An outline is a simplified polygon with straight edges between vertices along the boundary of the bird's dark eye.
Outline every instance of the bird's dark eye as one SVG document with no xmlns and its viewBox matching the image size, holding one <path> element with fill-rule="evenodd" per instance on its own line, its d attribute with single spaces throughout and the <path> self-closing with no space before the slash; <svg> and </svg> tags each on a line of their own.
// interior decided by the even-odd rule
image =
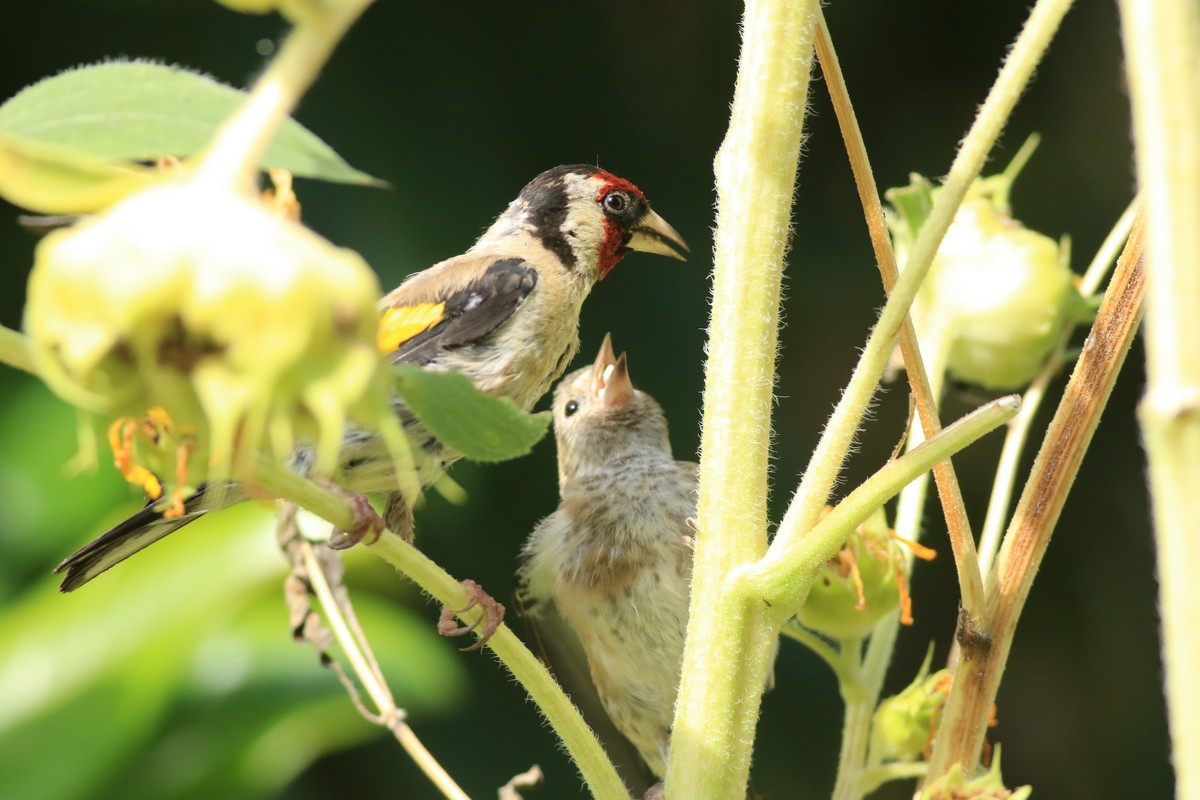
<svg viewBox="0 0 1200 800">
<path fill-rule="evenodd" d="M 577 400 L 572 399 L 567 402 L 564 409 L 564 413 L 567 418 L 575 414 L 579 409 L 579 404 Z"/>
<path fill-rule="evenodd" d="M 616 190 L 609 193 L 603 198 L 603 203 L 607 211 L 615 214 L 619 214 L 625 211 L 629 206 L 631 201 L 629 195 L 623 191 Z"/>
</svg>

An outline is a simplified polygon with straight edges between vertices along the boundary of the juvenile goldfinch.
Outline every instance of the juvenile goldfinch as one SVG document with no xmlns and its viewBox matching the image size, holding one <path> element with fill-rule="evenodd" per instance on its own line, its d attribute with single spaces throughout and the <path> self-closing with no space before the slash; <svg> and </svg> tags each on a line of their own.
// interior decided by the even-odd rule
<svg viewBox="0 0 1200 800">
<path fill-rule="evenodd" d="M 517 583 L 517 601 L 550 664 L 586 713 L 587 687 L 571 686 L 571 653 L 582 648 L 592 683 L 609 720 L 634 746 L 656 777 L 664 775 L 687 624 L 694 534 L 687 521 L 696 514 L 696 464 L 673 459 L 663 410 L 652 397 L 632 387 L 625 355 L 616 360 L 607 336 L 593 365 L 569 374 L 555 390 L 553 408 L 561 501 L 557 510 L 538 525 L 525 546 Z M 604 740 L 603 722 L 590 721 Z"/>
<path fill-rule="evenodd" d="M 591 165 L 570 165 L 553 168 L 535 177 L 468 251 L 412 275 L 381 301 L 379 344 L 395 363 L 414 363 L 433 370 L 456 370 L 468 376 L 483 392 L 510 398 L 522 409 L 530 410 L 568 366 L 579 349 L 578 326 L 581 307 L 593 286 L 632 250 L 681 258 L 688 248 L 677 232 L 651 209 L 643 193 L 632 183 Z M 241 486 L 202 487 L 187 502 L 184 515 L 165 520 L 160 504 L 149 505 L 67 558 L 55 570 L 66 574 L 60 589 L 71 592 L 107 569 L 205 513 L 248 498 Z M 349 427 L 345 435 L 335 483 L 355 493 L 378 492 L 388 493 L 387 526 L 400 536 L 411 537 L 411 511 L 399 492 L 392 461 L 376 435 Z M 420 479 L 427 486 L 461 456 L 425 432 L 398 400 L 395 408 L 424 456 Z M 305 475 L 311 467 L 312 453 L 299 447 L 290 466 Z M 351 544 L 363 534 L 353 530 L 341 543 Z"/>
</svg>

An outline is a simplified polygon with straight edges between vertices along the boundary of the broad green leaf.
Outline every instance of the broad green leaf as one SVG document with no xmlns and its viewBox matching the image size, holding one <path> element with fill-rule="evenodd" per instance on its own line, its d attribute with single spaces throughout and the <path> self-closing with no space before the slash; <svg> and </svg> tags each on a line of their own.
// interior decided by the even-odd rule
<svg viewBox="0 0 1200 800">
<path fill-rule="evenodd" d="M 155 179 L 153 171 L 133 164 L 112 161 L 68 146 L 50 144 L 0 132 L 0 196 L 21 207 L 42 214 L 69 215 L 91 213 L 111 205 L 126 195 L 146 186 Z"/>
<path fill-rule="evenodd" d="M 548 413 L 529 414 L 522 411 L 508 398 L 493 397 L 476 389 L 469 379 L 458 373 L 428 371 L 410 363 L 394 366 L 396 390 L 412 411 L 439 440 L 468 458 L 488 462 L 508 460 L 528 453 L 534 444 L 542 438 L 551 423 Z"/>
<path fill-rule="evenodd" d="M 218 126 L 240 106 L 247 94 L 209 77 L 186 69 L 141 61 L 125 62 L 116 61 L 77 68 L 45 79 L 23 90 L 0 106 L 0 132 L 44 143 L 62 146 L 108 160 L 148 160 L 165 155 L 188 157 L 205 148 Z M 350 166 L 318 137 L 290 118 L 282 126 L 262 159 L 262 166 L 284 168 L 299 176 L 349 184 L 380 185 L 380 181 Z"/>
</svg>

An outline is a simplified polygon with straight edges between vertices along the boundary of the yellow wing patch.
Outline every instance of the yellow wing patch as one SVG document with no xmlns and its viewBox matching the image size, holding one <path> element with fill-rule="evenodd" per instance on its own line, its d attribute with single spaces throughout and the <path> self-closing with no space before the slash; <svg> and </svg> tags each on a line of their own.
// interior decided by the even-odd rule
<svg viewBox="0 0 1200 800">
<path fill-rule="evenodd" d="M 436 304 L 428 303 L 387 309 L 382 313 L 377 333 L 377 342 L 380 352 L 386 354 L 395 350 L 406 341 L 436 325 L 444 319 L 445 303 L 440 302 Z"/>
</svg>

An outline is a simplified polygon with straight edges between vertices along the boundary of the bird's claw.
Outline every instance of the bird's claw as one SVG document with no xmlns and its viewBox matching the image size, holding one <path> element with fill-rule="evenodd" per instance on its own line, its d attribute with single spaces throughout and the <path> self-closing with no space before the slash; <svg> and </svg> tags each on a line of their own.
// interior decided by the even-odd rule
<svg viewBox="0 0 1200 800">
<path fill-rule="evenodd" d="M 347 493 L 354 507 L 354 522 L 349 532 L 336 529 L 332 532 L 328 544 L 334 550 L 345 550 L 361 542 L 369 535 L 373 535 L 368 544 L 374 544 L 387 527 L 383 520 L 364 495 L 353 493 Z"/>
<path fill-rule="evenodd" d="M 479 628 L 478 632 L 479 640 L 472 645 L 461 649 L 465 653 L 483 648 L 503 621 L 505 607 L 485 592 L 475 581 L 469 579 L 461 582 L 468 595 L 468 604 L 462 608 L 455 611 L 444 605 L 437 625 L 438 634 L 451 637 L 465 635 Z M 469 625 L 460 625 L 454 617 L 476 607 L 482 610 L 481 616 Z"/>
</svg>

